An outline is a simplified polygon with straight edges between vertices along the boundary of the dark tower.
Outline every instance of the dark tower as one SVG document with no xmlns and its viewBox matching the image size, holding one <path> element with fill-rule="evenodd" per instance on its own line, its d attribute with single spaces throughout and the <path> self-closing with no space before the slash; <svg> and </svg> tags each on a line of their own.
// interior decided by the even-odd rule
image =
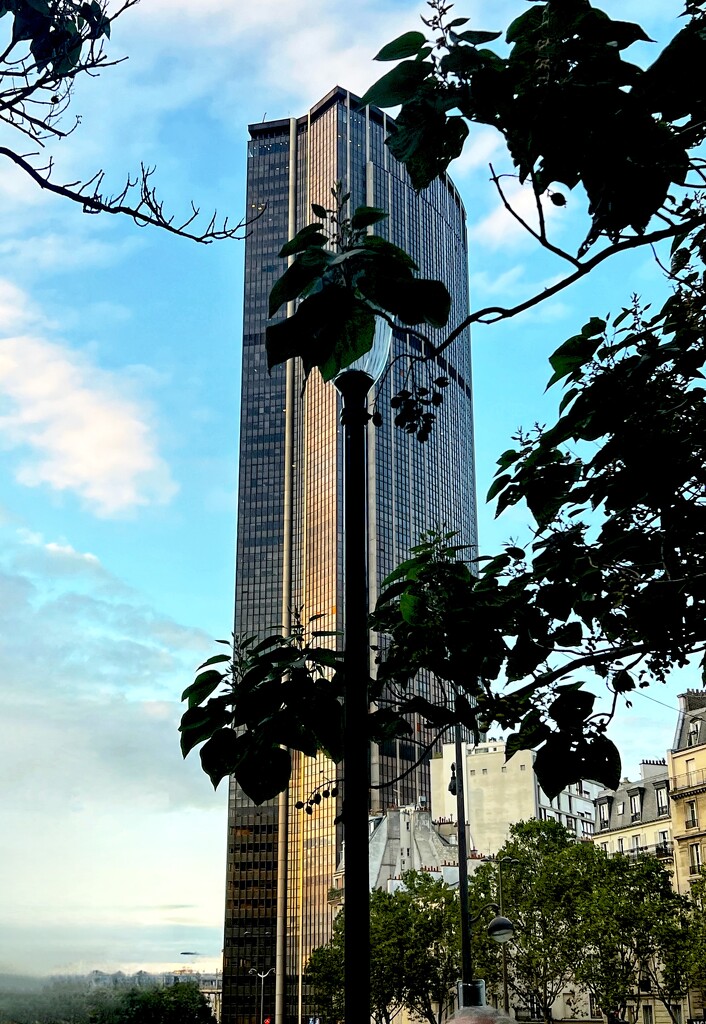
<svg viewBox="0 0 706 1024">
<path fill-rule="evenodd" d="M 264 634 L 285 621 L 292 606 L 323 617 L 316 628 L 340 630 L 342 601 L 342 467 L 338 392 L 312 374 L 302 398 L 299 367 L 279 367 L 268 376 L 264 344 L 268 291 L 285 266 L 277 254 L 285 241 L 309 221 L 312 202 L 331 207 L 331 186 L 340 180 L 353 209 L 361 204 L 384 208 L 390 216 L 375 230 L 411 254 L 424 276 L 444 280 L 454 300 L 449 323 L 456 324 L 468 314 L 467 246 L 464 207 L 448 176 L 416 195 L 405 171 L 384 145 L 389 119 L 374 107 L 356 112 L 355 97 L 337 86 L 303 117 L 250 125 L 246 204 L 250 214 L 262 212 L 246 242 L 235 631 Z M 259 1016 L 275 1018 L 276 1004 L 283 1008 L 283 1022 L 308 1018 L 311 1010 L 301 978 L 310 950 L 329 939 L 333 910 L 328 896 L 342 848 L 333 799 L 322 803 L 311 817 L 292 808 L 336 770 L 325 758 L 295 760 L 292 784 L 287 797 L 256 808 L 234 784 L 230 784 L 224 962 L 223 1024 L 259 1024 Z M 385 422 L 369 434 L 369 569 L 372 602 L 382 579 L 406 556 L 424 530 L 442 525 L 459 532 L 459 543 L 476 543 L 470 341 L 466 332 L 436 361 L 438 373 L 450 379 L 436 429 L 425 445 L 392 426 L 388 399 L 403 386 L 410 360 L 398 360 L 382 383 L 379 398 Z M 429 795 L 429 769 L 424 761 L 393 785 L 385 785 L 408 770 L 433 738 L 423 719 L 412 721 L 414 742 L 394 741 L 371 750 L 374 810 L 424 801 Z M 394 332 L 392 356 L 422 354 L 420 340 L 404 331 Z M 260 1006 L 261 981 L 252 971 L 262 972 L 277 967 L 264 981 L 264 998 Z M 418 684 L 427 696 L 434 687 L 433 679 Z"/>
</svg>

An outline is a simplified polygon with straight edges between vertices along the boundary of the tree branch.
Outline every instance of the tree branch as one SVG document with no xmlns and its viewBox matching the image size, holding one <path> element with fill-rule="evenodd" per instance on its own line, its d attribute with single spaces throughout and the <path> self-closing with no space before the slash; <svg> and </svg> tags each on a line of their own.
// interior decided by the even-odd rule
<svg viewBox="0 0 706 1024">
<path fill-rule="evenodd" d="M 43 174 L 26 159 L 3 145 L 0 149 L 0 156 L 5 156 L 17 165 L 42 188 L 79 204 L 85 213 L 98 213 L 123 214 L 131 217 L 140 225 L 153 225 L 176 235 L 206 244 L 216 240 L 231 238 L 245 238 L 240 232 L 250 224 L 252 220 L 242 220 L 234 227 L 229 227 L 226 217 L 221 227 L 217 227 L 215 211 L 204 232 L 196 233 L 188 229 L 199 214 L 199 209 L 192 204 L 192 213 L 182 224 L 174 224 L 174 218 L 164 214 L 163 205 L 157 198 L 154 189 L 150 187 L 149 180 L 154 170 L 141 164 L 141 177 L 133 181 L 129 178 L 122 192 L 116 197 L 105 197 L 98 191 L 104 172 L 99 172 L 91 181 L 98 179 L 93 194 L 86 194 L 82 191 L 86 184 L 77 189 L 70 185 L 60 185 L 50 181 L 51 165 L 46 169 L 47 173 Z M 139 186 L 140 191 L 139 202 L 134 206 L 126 205 L 123 201 L 130 190 Z"/>
</svg>

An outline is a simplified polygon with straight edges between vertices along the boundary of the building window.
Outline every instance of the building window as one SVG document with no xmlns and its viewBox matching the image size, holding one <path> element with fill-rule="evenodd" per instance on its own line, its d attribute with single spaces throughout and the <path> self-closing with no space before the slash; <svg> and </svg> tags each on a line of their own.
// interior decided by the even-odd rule
<svg viewBox="0 0 706 1024">
<path fill-rule="evenodd" d="M 696 763 L 694 758 L 690 758 L 685 760 L 685 765 L 687 780 L 687 785 L 692 785 L 695 781 L 695 765 Z"/>
<path fill-rule="evenodd" d="M 502 766 L 501 768 L 501 772 L 504 773 L 506 773 L 506 766 Z"/>
<path fill-rule="evenodd" d="M 669 813 L 668 798 L 666 787 L 658 787 L 655 791 L 658 815 L 663 815 Z"/>
<path fill-rule="evenodd" d="M 641 815 L 640 797 L 638 793 L 630 796 L 630 802 L 631 820 L 635 821 L 640 819 Z"/>
<path fill-rule="evenodd" d="M 618 838 L 617 843 L 617 848 L 619 853 L 623 853 L 624 851 L 624 839 L 622 838 Z"/>
<path fill-rule="evenodd" d="M 698 719 L 692 719 L 689 724 L 687 739 L 687 746 L 692 747 L 698 745 L 699 733 L 699 723 Z"/>
<path fill-rule="evenodd" d="M 683 1017 L 682 1016 L 682 1008 L 681 1004 L 671 1004 L 670 1008 L 674 1018 L 675 1024 L 682 1024 Z"/>
<path fill-rule="evenodd" d="M 609 821 L 609 810 L 607 802 L 603 802 L 599 804 L 599 820 L 601 827 L 608 827 Z"/>
<path fill-rule="evenodd" d="M 483 775 L 487 775 L 488 773 L 488 769 L 484 768 L 483 767 L 482 772 Z"/>
<path fill-rule="evenodd" d="M 602 850 L 605 854 L 608 854 L 608 844 L 609 843 L 605 842 L 600 844 L 600 846 Z"/>
<path fill-rule="evenodd" d="M 621 816 L 624 812 L 624 802 L 620 801 L 617 805 L 617 814 Z"/>
<path fill-rule="evenodd" d="M 701 868 L 701 849 L 699 843 L 694 843 L 689 845 L 689 873 L 692 875 L 696 875 L 700 874 Z"/>
<path fill-rule="evenodd" d="M 476 772 L 475 769 L 471 769 L 469 772 L 469 773 L 471 776 L 475 776 Z"/>
<path fill-rule="evenodd" d="M 642 1018 L 643 1024 L 654 1024 L 654 1019 L 653 1006 L 650 1004 L 643 1004 L 642 1009 Z"/>
<path fill-rule="evenodd" d="M 637 852 L 640 848 L 641 844 L 641 838 L 639 834 L 631 836 L 631 843 L 633 851 Z"/>
<path fill-rule="evenodd" d="M 687 829 L 698 827 L 697 800 L 690 800 L 685 802 L 685 825 Z"/>
<path fill-rule="evenodd" d="M 526 767 L 526 765 L 525 764 L 521 764 L 520 767 L 520 771 L 525 771 Z"/>
</svg>

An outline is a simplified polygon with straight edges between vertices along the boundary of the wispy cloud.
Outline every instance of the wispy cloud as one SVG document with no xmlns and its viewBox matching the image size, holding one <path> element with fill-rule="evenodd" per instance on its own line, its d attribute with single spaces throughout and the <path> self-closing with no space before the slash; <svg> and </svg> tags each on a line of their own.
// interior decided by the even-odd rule
<svg viewBox="0 0 706 1024">
<path fill-rule="evenodd" d="M 98 368 L 86 357 L 36 333 L 10 334 L 25 321 L 41 321 L 40 314 L 32 312 L 31 303 L 15 285 L 0 281 L 0 331 L 8 332 L 0 340 L 0 446 L 17 453 L 16 480 L 27 487 L 44 487 L 77 495 L 97 515 L 107 517 L 128 513 L 143 505 L 168 502 L 177 490 L 167 465 L 158 452 L 155 432 L 147 404 L 132 396 L 122 376 Z"/>
</svg>

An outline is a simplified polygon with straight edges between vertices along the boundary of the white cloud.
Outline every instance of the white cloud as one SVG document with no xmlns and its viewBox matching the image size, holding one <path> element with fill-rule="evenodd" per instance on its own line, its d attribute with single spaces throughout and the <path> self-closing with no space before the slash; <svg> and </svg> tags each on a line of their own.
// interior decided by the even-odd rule
<svg viewBox="0 0 706 1024">
<path fill-rule="evenodd" d="M 515 249 L 525 243 L 537 244 L 525 227 L 498 200 L 494 209 L 481 220 L 471 225 L 469 236 L 474 243 L 485 246 L 493 250 L 509 248 Z M 519 217 L 533 229 L 538 230 L 538 217 L 535 196 L 530 186 L 523 186 L 513 177 L 501 179 L 503 192 L 508 202 Z M 554 204 L 545 200 L 542 204 L 545 221 L 548 224 L 555 219 L 560 211 Z"/>
<path fill-rule="evenodd" d="M 503 139 L 499 132 L 492 128 L 483 126 L 471 125 L 469 136 L 461 156 L 451 163 L 449 172 L 454 180 L 462 178 L 471 172 L 481 168 L 487 169 L 489 165 L 497 154 L 504 151 L 504 144 Z"/>
<path fill-rule="evenodd" d="M 159 454 L 146 405 L 128 394 L 126 382 L 119 375 L 100 370 L 76 352 L 33 334 L 0 338 L 0 445 L 18 452 L 19 460 L 15 473 L 17 481 L 28 487 L 45 486 L 59 492 L 73 492 L 100 517 L 120 515 L 149 504 L 168 502 L 177 490 L 166 464 Z M 21 320 L 19 290 L 9 286 L 10 300 L 4 304 L 0 288 L 0 314 L 6 324 Z"/>
</svg>

